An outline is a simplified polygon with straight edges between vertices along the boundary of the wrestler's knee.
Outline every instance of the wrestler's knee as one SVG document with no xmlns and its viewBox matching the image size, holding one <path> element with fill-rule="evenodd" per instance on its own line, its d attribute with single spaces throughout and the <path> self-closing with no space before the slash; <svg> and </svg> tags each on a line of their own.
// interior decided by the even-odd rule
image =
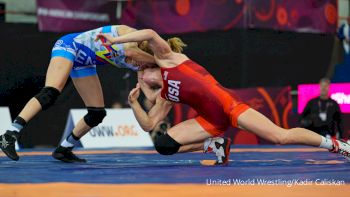
<svg viewBox="0 0 350 197">
<path fill-rule="evenodd" d="M 57 89 L 53 87 L 47 87 L 49 86 L 45 87 L 34 97 L 38 100 L 42 108 L 42 110 L 45 110 L 52 106 L 56 101 L 60 94 L 60 91 Z"/>
<path fill-rule="evenodd" d="M 167 134 L 164 135 L 160 135 L 162 136 L 157 137 L 154 143 L 155 148 L 159 154 L 166 155 L 172 155 L 178 152 L 180 147 L 182 146 L 171 137 Z"/>
<path fill-rule="evenodd" d="M 101 123 L 106 115 L 106 110 L 102 107 L 88 107 L 88 113 L 84 116 L 84 120 L 87 125 L 91 127 L 91 128 L 96 126 Z"/>
</svg>

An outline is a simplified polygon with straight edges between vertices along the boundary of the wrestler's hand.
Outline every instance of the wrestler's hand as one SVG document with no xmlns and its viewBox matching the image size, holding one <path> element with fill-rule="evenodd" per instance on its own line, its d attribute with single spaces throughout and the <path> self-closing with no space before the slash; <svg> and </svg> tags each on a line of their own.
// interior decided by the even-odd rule
<svg viewBox="0 0 350 197">
<path fill-rule="evenodd" d="M 112 36 L 109 34 L 100 33 L 98 34 L 97 35 L 95 41 L 102 40 L 100 41 L 104 44 L 102 45 L 109 46 L 116 43 L 116 38 Z"/>
<path fill-rule="evenodd" d="M 128 98 L 128 101 L 130 105 L 134 103 L 136 101 L 137 101 L 138 98 L 140 94 L 140 86 L 138 82 L 136 86 L 136 87 L 130 91 Z"/>
</svg>

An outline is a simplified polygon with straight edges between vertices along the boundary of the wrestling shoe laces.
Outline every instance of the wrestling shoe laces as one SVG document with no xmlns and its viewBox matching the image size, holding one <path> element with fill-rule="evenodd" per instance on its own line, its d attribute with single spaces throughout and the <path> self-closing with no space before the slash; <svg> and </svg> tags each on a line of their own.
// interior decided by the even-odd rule
<svg viewBox="0 0 350 197">
<path fill-rule="evenodd" d="M 347 143 L 339 140 L 333 139 L 332 140 L 333 144 L 333 148 L 330 150 L 328 151 L 335 153 L 337 153 L 341 155 L 346 158 L 346 159 L 350 161 L 350 145 Z"/>
<path fill-rule="evenodd" d="M 217 138 L 211 138 L 207 139 L 209 140 L 206 147 L 204 148 L 204 152 L 207 153 L 209 153 L 214 152 L 217 158 L 216 165 L 224 165 L 228 163 L 230 151 L 231 141 L 231 139 L 229 138 L 215 137 Z"/>
<path fill-rule="evenodd" d="M 58 160 L 60 160 L 67 163 L 73 163 L 75 162 L 84 163 L 87 161 L 84 159 L 82 159 L 76 156 L 72 151 L 73 147 L 66 147 L 60 146 L 55 149 L 56 150 L 52 153 L 52 157 Z"/>
<path fill-rule="evenodd" d="M 15 148 L 15 143 L 19 137 L 19 133 L 14 131 L 11 131 L 7 130 L 5 134 L 1 135 L 0 136 L 0 147 L 3 152 L 11 159 L 17 161 L 19 160 L 19 156 L 18 156 L 16 151 Z"/>
</svg>

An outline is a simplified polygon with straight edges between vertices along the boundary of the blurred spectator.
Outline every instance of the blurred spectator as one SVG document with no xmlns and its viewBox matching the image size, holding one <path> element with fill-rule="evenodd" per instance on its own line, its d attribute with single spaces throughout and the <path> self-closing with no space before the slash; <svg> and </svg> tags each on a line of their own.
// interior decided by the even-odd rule
<svg viewBox="0 0 350 197">
<path fill-rule="evenodd" d="M 331 136 L 339 138 L 342 138 L 343 131 L 340 108 L 337 102 L 330 98 L 329 93 L 329 89 L 330 81 L 327 77 L 320 80 L 320 96 L 310 100 L 301 115 L 301 126 L 316 132 L 324 136 Z"/>
<path fill-rule="evenodd" d="M 118 109 L 123 108 L 123 104 L 118 100 L 116 100 L 112 103 L 111 108 L 116 109 Z"/>
</svg>

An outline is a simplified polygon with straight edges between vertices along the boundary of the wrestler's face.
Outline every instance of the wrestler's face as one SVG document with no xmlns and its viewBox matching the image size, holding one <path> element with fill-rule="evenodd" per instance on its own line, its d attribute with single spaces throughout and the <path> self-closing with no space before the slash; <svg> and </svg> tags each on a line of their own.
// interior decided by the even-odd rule
<svg viewBox="0 0 350 197">
<path fill-rule="evenodd" d="M 158 67 L 154 68 L 147 68 L 143 70 L 143 73 L 142 78 L 145 83 L 152 87 L 155 86 L 160 86 L 158 85 L 162 84 L 162 77 L 161 75 L 160 68 Z"/>
</svg>

